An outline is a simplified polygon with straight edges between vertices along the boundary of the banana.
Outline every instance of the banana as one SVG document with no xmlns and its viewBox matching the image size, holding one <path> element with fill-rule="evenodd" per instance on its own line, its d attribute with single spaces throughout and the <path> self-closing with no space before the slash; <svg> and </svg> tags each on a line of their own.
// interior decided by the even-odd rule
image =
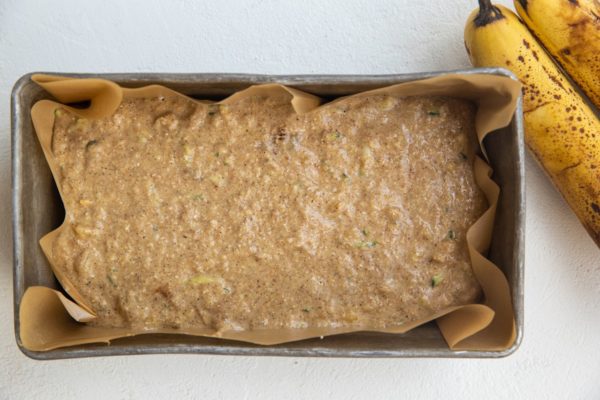
<svg viewBox="0 0 600 400">
<path fill-rule="evenodd" d="M 513 0 L 518 14 L 544 46 L 584 91 L 596 106 L 600 109 L 600 1 L 596 0 Z"/>
<path fill-rule="evenodd" d="M 465 45 L 473 66 L 501 66 L 512 70 L 523 83 L 523 96 L 525 132 L 525 140 L 531 152 L 550 177 L 596 243 L 600 248 L 600 121 L 525 26 L 513 12 L 499 5 L 492 5 L 490 0 L 479 0 L 480 8 L 473 11 L 465 26 Z"/>
</svg>

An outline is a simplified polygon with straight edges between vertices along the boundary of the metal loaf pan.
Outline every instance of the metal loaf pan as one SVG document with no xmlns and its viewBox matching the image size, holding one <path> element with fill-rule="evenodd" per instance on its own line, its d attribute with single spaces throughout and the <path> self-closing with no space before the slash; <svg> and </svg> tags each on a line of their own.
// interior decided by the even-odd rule
<svg viewBox="0 0 600 400">
<path fill-rule="evenodd" d="M 35 102 L 51 96 L 30 80 L 30 73 L 17 80 L 12 93 L 12 166 L 14 253 L 14 324 L 17 344 L 24 354 L 35 359 L 58 359 L 114 355 L 188 353 L 205 354 L 340 357 L 396 357 L 499 358 L 513 353 L 521 343 L 523 330 L 523 313 L 524 197 L 524 153 L 521 100 L 510 126 L 487 136 L 486 143 L 495 181 L 502 187 L 491 249 L 489 254 L 490 259 L 503 268 L 512 290 L 512 298 L 515 310 L 517 338 L 513 346 L 505 351 L 451 351 L 433 322 L 401 335 L 374 333 L 355 333 L 266 347 L 231 341 L 181 335 L 143 335 L 113 341 L 110 345 L 100 344 L 81 345 L 44 352 L 33 352 L 24 348 L 20 338 L 18 311 L 23 294 L 28 287 L 38 285 L 60 288 L 37 242 L 43 235 L 60 225 L 65 211 L 33 128 L 29 111 Z M 160 84 L 194 97 L 218 99 L 254 84 L 276 82 L 295 87 L 328 99 L 398 83 L 422 79 L 448 73 L 501 75 L 516 79 L 509 71 L 499 68 L 484 68 L 463 70 L 392 75 L 289 75 L 281 76 L 238 74 L 175 74 L 165 73 L 79 74 L 59 74 L 76 77 L 97 77 L 112 80 L 126 87 L 137 87 L 152 84 Z"/>
</svg>

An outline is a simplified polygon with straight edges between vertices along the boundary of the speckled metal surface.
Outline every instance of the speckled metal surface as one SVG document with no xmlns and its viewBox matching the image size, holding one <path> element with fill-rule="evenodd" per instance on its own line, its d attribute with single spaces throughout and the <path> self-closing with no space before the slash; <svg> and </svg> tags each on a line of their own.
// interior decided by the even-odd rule
<svg viewBox="0 0 600 400">
<path fill-rule="evenodd" d="M 511 348 L 500 352 L 484 351 L 450 351 L 434 324 L 428 324 L 403 335 L 389 335 L 373 333 L 351 334 L 268 347 L 256 346 L 242 343 L 179 335 L 147 335 L 113 341 L 110 346 L 99 344 L 78 346 L 46 352 L 32 352 L 24 349 L 19 337 L 18 307 L 23 292 L 31 285 L 59 287 L 37 243 L 41 236 L 59 224 L 64 215 L 53 181 L 38 144 L 29 117 L 30 106 L 36 101 L 49 96 L 29 80 L 29 74 L 22 77 L 14 86 L 12 100 L 13 206 L 14 252 L 14 287 L 15 331 L 18 345 L 27 356 L 37 359 L 54 359 L 136 354 L 173 353 L 341 357 L 463 357 L 496 358 L 512 354 L 520 344 L 523 331 L 523 266 L 524 244 L 524 162 L 523 131 L 520 104 L 510 127 L 490 135 L 488 139 L 490 161 L 495 171 L 494 179 L 502 186 L 500 205 L 489 257 L 503 267 L 511 285 L 517 323 L 517 340 Z M 444 71 L 395 75 L 281 75 L 205 74 L 105 74 L 93 75 L 113 80 L 123 85 L 132 87 L 158 83 L 193 96 L 219 98 L 253 84 L 269 82 L 280 82 L 324 97 L 334 97 L 397 83 L 439 75 Z M 457 73 L 485 73 L 512 76 L 507 70 L 494 68 L 451 71 Z M 64 74 L 84 77 L 90 74 Z"/>
</svg>

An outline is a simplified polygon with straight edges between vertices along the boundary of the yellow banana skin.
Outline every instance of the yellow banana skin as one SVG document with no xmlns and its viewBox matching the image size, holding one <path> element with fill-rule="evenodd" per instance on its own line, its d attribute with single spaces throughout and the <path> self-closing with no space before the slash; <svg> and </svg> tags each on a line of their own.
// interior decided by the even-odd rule
<svg viewBox="0 0 600 400">
<path fill-rule="evenodd" d="M 518 14 L 544 46 L 578 84 L 598 108 L 600 108 L 600 1 L 596 0 L 515 0 L 514 4 Z"/>
<path fill-rule="evenodd" d="M 565 77 L 525 26 L 513 12 L 499 5 L 492 6 L 488 0 L 480 0 L 480 9 L 476 10 L 469 16 L 465 29 L 465 45 L 473 66 L 501 66 L 512 70 L 523 83 L 523 101 L 526 144 L 574 211 L 596 243 L 600 248 L 600 121 Z"/>
</svg>

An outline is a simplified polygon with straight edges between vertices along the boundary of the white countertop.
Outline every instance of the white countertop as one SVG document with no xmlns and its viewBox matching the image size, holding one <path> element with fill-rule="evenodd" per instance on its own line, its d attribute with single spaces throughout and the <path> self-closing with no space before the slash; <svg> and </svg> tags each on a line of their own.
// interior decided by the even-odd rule
<svg viewBox="0 0 600 400">
<path fill-rule="evenodd" d="M 0 386 L 0 399 L 85 399 L 290 398 L 415 398 L 432 397 L 470 399 L 491 398 L 512 399 L 522 398 L 591 399 L 600 396 L 600 252 L 532 159 L 527 158 L 527 223 L 526 240 L 525 333 L 522 347 L 513 355 L 501 360 L 261 358 L 181 355 L 139 356 L 41 362 L 28 359 L 16 347 L 13 330 L 10 207 L 10 172 L 9 95 L 12 85 L 21 75 L 33 71 L 94 72 L 241 72 L 287 74 L 333 73 L 376 74 L 449 69 L 469 66 L 463 45 L 463 26 L 475 0 L 418 1 L 398 0 L 329 0 L 279 1 L 275 0 L 199 1 L 65 1 L 3 0 L 0 4 L 0 193 L 0 220 L 4 224 L 0 234 Z"/>
</svg>

